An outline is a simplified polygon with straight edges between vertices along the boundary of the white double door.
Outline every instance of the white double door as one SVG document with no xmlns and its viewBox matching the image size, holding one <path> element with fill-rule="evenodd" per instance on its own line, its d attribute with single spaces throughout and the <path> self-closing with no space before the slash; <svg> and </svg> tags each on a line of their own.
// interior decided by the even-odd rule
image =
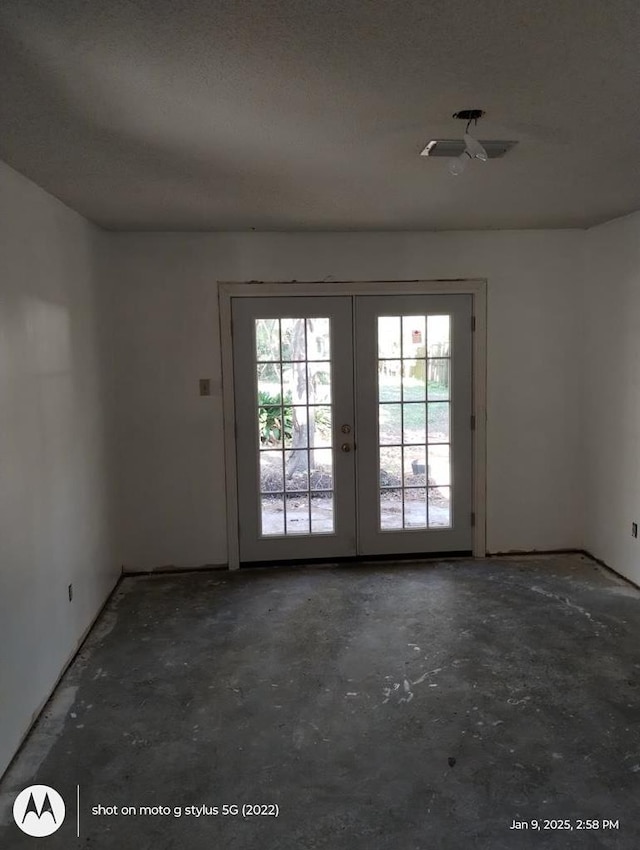
<svg viewBox="0 0 640 850">
<path fill-rule="evenodd" d="M 232 298 L 232 319 L 240 561 L 244 562 L 461 551 L 472 549 L 472 295 L 244 297 Z"/>
</svg>

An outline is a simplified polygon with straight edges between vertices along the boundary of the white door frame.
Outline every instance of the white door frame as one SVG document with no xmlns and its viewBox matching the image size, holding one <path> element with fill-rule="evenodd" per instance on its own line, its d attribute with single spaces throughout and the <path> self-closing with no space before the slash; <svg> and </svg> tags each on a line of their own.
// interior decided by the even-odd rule
<svg viewBox="0 0 640 850">
<path fill-rule="evenodd" d="M 473 433 L 473 512 L 475 516 L 473 531 L 473 557 L 484 557 L 486 553 L 486 388 L 487 368 L 486 353 L 487 331 L 487 279 L 440 279 L 423 281 L 329 282 L 218 282 L 218 288 L 222 373 L 224 430 L 226 513 L 228 568 L 234 570 L 239 568 L 239 534 L 238 491 L 236 467 L 235 404 L 233 382 L 232 331 L 231 298 L 259 297 L 335 295 L 351 296 L 366 295 L 446 294 L 471 294 L 473 298 L 473 315 L 475 323 L 473 338 L 473 414 L 475 418 L 475 429 Z"/>
</svg>

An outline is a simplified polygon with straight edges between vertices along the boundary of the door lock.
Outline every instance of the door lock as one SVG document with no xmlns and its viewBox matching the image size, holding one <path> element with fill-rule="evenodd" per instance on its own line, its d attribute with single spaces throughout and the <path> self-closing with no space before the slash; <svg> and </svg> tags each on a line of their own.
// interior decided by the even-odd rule
<svg viewBox="0 0 640 850">
<path fill-rule="evenodd" d="M 351 426 L 347 424 L 345 424 L 341 426 L 341 432 L 345 434 L 349 434 L 351 431 Z"/>
</svg>

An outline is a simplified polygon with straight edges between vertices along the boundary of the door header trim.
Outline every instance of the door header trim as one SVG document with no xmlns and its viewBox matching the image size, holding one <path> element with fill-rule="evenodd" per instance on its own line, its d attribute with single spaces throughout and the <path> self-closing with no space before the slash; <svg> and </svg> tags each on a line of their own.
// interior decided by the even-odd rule
<svg viewBox="0 0 640 850">
<path fill-rule="evenodd" d="M 420 280 L 340 281 L 252 281 L 246 282 L 218 281 L 219 297 L 258 297 L 340 295 L 348 296 L 365 295 L 420 294 L 478 294 L 486 292 L 487 281 L 483 278 L 471 279 L 455 279 Z"/>
</svg>

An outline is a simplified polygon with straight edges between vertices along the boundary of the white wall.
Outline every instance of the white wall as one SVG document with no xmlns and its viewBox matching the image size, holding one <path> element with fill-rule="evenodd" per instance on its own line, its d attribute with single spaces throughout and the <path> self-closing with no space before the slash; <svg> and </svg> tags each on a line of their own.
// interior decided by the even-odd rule
<svg viewBox="0 0 640 850">
<path fill-rule="evenodd" d="M 581 318 L 577 310 L 584 231 L 554 231 L 458 233 L 174 234 L 110 234 L 110 281 L 113 288 L 119 459 L 119 550 L 126 568 L 143 569 L 166 565 L 187 566 L 226 562 L 221 397 L 199 398 L 198 377 L 221 380 L 216 280 L 377 280 L 488 277 L 489 304 L 488 377 L 488 549 L 498 551 L 582 547 L 583 485 L 577 437 L 581 427 Z"/>
<path fill-rule="evenodd" d="M 95 228 L 11 169 L 0 163 L 0 775 L 4 770 L 30 724 L 116 580 L 118 569 L 111 542 L 110 469 L 106 447 L 106 411 L 96 267 L 102 236 Z M 68 583 L 74 584 L 74 601 L 68 602 Z"/>
<path fill-rule="evenodd" d="M 586 235 L 586 273 L 584 285 L 584 303 L 586 339 L 585 376 L 585 451 L 583 459 L 588 497 L 586 520 L 586 548 L 612 568 L 640 584 L 640 539 L 631 538 L 631 522 L 640 523 L 640 212 L 632 215 L 589 230 Z"/>
</svg>

